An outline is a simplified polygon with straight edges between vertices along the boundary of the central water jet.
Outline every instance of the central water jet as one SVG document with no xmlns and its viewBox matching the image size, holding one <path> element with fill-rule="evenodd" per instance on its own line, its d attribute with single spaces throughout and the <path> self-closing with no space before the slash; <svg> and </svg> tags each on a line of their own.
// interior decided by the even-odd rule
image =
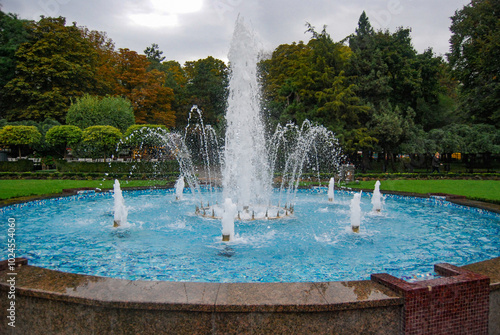
<svg viewBox="0 0 500 335">
<path fill-rule="evenodd" d="M 222 179 L 224 198 L 229 198 L 240 207 L 253 206 L 259 204 L 267 204 L 272 190 L 272 177 L 268 160 L 269 154 L 267 150 L 264 132 L 265 128 L 260 113 L 259 85 L 257 79 L 257 65 L 258 61 L 257 48 L 254 35 L 246 26 L 242 17 L 238 17 L 228 56 L 231 72 L 229 84 L 229 93 L 226 117 L 226 129 Z"/>
</svg>

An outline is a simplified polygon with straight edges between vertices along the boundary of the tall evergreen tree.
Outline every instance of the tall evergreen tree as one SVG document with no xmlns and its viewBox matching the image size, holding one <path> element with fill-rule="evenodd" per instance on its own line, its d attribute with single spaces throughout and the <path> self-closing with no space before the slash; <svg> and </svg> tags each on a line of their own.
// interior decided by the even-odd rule
<svg viewBox="0 0 500 335">
<path fill-rule="evenodd" d="M 488 123 L 500 127 L 500 14 L 500 2 L 487 0 L 472 0 L 471 3 L 458 10 L 452 18 L 451 30 L 452 34 L 450 41 L 451 45 L 451 51 L 448 55 L 449 62 L 453 68 L 455 76 L 461 82 L 461 98 L 463 109 L 468 111 L 471 122 L 479 123 Z"/>
</svg>

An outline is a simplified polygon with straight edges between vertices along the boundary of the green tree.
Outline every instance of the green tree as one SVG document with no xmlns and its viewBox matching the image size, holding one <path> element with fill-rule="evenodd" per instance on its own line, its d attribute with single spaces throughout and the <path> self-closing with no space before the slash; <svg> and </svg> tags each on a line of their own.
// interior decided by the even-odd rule
<svg viewBox="0 0 500 335">
<path fill-rule="evenodd" d="M 15 77 L 16 60 L 15 53 L 19 46 L 28 40 L 28 32 L 26 28 L 27 21 L 19 19 L 15 14 L 6 14 L 0 10 L 0 115 L 4 115 L 5 103 L 5 99 L 3 96 L 3 89 L 6 84 Z"/>
<path fill-rule="evenodd" d="M 40 21 L 32 23 L 29 27 L 30 36 L 29 41 L 20 45 L 16 52 L 16 76 L 5 85 L 5 94 L 9 104 L 9 108 L 5 115 L 8 120 L 17 120 L 28 119 L 37 121 L 50 118 L 63 122 L 71 100 L 82 95 L 95 86 L 95 72 L 97 61 L 97 54 L 90 43 L 82 37 L 82 32 L 74 25 L 66 26 L 64 17 L 54 18 L 41 17 Z"/>
<path fill-rule="evenodd" d="M 461 82 L 461 99 L 464 110 L 468 110 L 470 119 L 475 123 L 485 123 L 500 126 L 500 29 L 500 2 L 487 0 L 472 0 L 469 4 L 458 10 L 452 18 L 451 30 L 452 34 L 450 41 L 451 45 L 451 51 L 448 55 L 448 59 L 456 77 Z"/>
<path fill-rule="evenodd" d="M 260 63 L 260 70 L 262 71 L 263 93 L 266 108 L 270 114 L 277 122 L 282 123 L 290 121 L 300 124 L 307 119 L 321 124 L 334 131 L 345 145 L 349 137 L 353 134 L 357 135 L 356 143 L 369 143 L 369 134 L 363 131 L 354 131 L 363 125 L 368 108 L 362 105 L 360 100 L 355 93 L 355 87 L 345 72 L 346 65 L 351 55 L 351 49 L 341 43 L 334 42 L 324 28 L 320 33 L 316 32 L 312 26 L 308 24 L 308 31 L 313 36 L 306 45 L 302 42 L 279 46 L 273 53 L 271 58 Z M 359 136 L 367 136 L 366 141 Z M 355 141 L 350 141 L 351 149 Z"/>
<path fill-rule="evenodd" d="M 127 99 L 119 97 L 107 97 L 101 98 L 97 96 L 92 96 L 87 94 L 77 99 L 76 102 L 72 104 L 68 110 L 66 120 L 66 124 L 77 126 L 83 129 L 96 125 L 107 125 L 112 126 L 124 131 L 131 125 L 134 124 L 134 115 L 132 105 Z"/>
<path fill-rule="evenodd" d="M 97 155 L 103 155 L 105 160 L 109 155 L 116 153 L 117 145 L 122 138 L 122 134 L 119 129 L 109 126 L 98 125 L 89 127 L 83 130 L 82 135 L 82 143 L 84 147 L 83 151 L 92 156 L 97 157 Z"/>
<path fill-rule="evenodd" d="M 0 143 L 4 145 L 14 146 L 18 146 L 18 153 L 21 158 L 21 147 L 27 145 L 34 145 L 40 142 L 42 136 L 38 130 L 35 126 L 24 126 L 20 125 L 18 126 L 8 125 L 3 127 L 0 131 Z"/>
<path fill-rule="evenodd" d="M 161 64 L 165 59 L 167 57 L 162 56 L 163 52 L 164 51 L 159 50 L 159 48 L 158 44 L 154 43 L 149 47 L 147 47 L 144 51 L 145 54 L 147 58 L 152 64 L 157 65 Z"/>
<path fill-rule="evenodd" d="M 228 69 L 226 65 L 223 61 L 210 57 L 194 61 L 189 61 L 184 64 L 184 71 L 186 72 L 187 82 L 186 88 L 189 106 L 186 106 L 189 110 L 192 105 L 196 105 L 203 111 L 205 123 L 215 126 L 222 121 L 226 108 L 226 104 L 228 93 L 228 86 L 229 80 L 228 73 Z"/>
<path fill-rule="evenodd" d="M 165 149 L 167 141 L 166 137 L 169 131 L 164 125 L 138 124 L 129 127 L 124 134 L 123 144 L 134 149 L 141 157 L 154 158 L 152 157 L 160 158 Z"/>
<path fill-rule="evenodd" d="M 191 107 L 189 104 L 189 98 L 187 88 L 188 78 L 184 69 L 177 61 L 162 62 L 160 70 L 165 74 L 165 86 L 170 88 L 173 90 L 174 98 L 171 107 L 174 112 L 175 110 L 176 120 L 176 126 L 179 130 L 186 126 L 188 117 L 188 113 Z"/>
<path fill-rule="evenodd" d="M 70 125 L 58 125 L 60 126 L 55 126 L 48 130 L 45 135 L 45 139 L 47 143 L 55 148 L 61 156 L 66 156 L 67 148 L 75 148 L 81 140 L 82 136 L 82 131 L 79 127 Z"/>
</svg>

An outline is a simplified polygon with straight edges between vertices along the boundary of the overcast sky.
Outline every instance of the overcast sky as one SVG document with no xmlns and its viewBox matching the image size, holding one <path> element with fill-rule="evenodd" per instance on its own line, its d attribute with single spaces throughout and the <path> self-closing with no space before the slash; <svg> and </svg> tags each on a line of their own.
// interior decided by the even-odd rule
<svg viewBox="0 0 500 335">
<path fill-rule="evenodd" d="M 67 18 L 67 24 L 74 22 L 79 26 L 85 26 L 92 30 L 104 31 L 115 43 L 116 48 L 128 48 L 142 54 L 144 49 L 153 43 L 157 43 L 167 60 L 176 60 L 182 64 L 189 60 L 196 60 L 212 56 L 226 61 L 230 42 L 236 19 L 239 13 L 250 24 L 258 36 L 264 51 L 271 51 L 281 44 L 309 40 L 310 34 L 304 34 L 306 28 L 304 23 L 309 22 L 320 32 L 324 24 L 334 41 L 339 41 L 355 31 L 360 14 L 365 10 L 373 27 L 377 29 L 388 29 L 393 33 L 398 26 L 411 28 L 413 45 L 420 53 L 431 46 L 437 55 L 443 55 L 449 51 L 449 45 L 451 16 L 470 2 L 470 0 L 290 0 L 109 0 L 0 0 L 2 11 L 15 13 L 24 19 L 39 19 L 40 15 Z"/>
</svg>

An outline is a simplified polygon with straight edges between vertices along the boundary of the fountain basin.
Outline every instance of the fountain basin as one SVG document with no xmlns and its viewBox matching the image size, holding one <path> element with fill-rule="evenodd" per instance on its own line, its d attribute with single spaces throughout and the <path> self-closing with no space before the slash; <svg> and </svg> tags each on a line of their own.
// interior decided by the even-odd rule
<svg viewBox="0 0 500 335">
<path fill-rule="evenodd" d="M 316 282 L 369 279 L 372 273 L 386 272 L 400 278 L 409 278 L 433 272 L 433 264 L 445 261 L 459 266 L 497 257 L 500 238 L 498 231 L 499 215 L 455 205 L 440 198 L 423 198 L 387 196 L 385 210 L 381 214 L 371 210 L 370 196 L 365 194 L 361 200 L 362 218 L 359 233 L 353 234 L 350 224 L 349 207 L 352 196 L 350 192 L 337 191 L 335 204 L 329 202 L 324 188 L 301 190 L 297 195 L 296 210 L 292 216 L 276 220 L 235 221 L 235 239 L 229 243 L 221 243 L 221 220 L 203 218 L 194 214 L 195 200 L 186 193 L 184 202 L 176 200 L 173 190 L 154 190 L 124 191 L 124 197 L 129 207 L 128 225 L 113 229 L 112 196 L 108 193 L 90 193 L 26 204 L 21 207 L 5 207 L 0 213 L 4 222 L 12 215 L 19 222 L 18 255 L 30 259 L 30 264 L 67 272 L 134 280 L 220 282 Z"/>
<path fill-rule="evenodd" d="M 371 280 L 354 281 L 286 283 L 219 283 L 169 282 L 126 280 L 66 273 L 27 265 L 16 269 L 17 276 L 18 330 L 36 334 L 45 334 L 49 332 L 64 332 L 85 334 L 119 332 L 140 332 L 146 334 L 169 332 L 180 334 L 235 333 L 321 333 L 344 332 L 355 334 L 369 333 L 378 334 L 399 334 L 404 322 L 402 318 L 405 302 L 404 297 L 399 293 Z M 491 334 L 498 332 L 500 325 L 498 318 L 500 298 L 500 258 L 493 259 L 471 264 L 464 267 L 477 273 L 482 273 L 490 278 L 490 289 L 489 328 Z M 8 272 L 0 267 L 0 291 L 5 295 L 9 289 Z M 5 320 L 8 300 L 0 299 L 1 317 Z M 490 209 L 500 210 L 499 206 L 488 205 Z M 481 205 L 473 201 L 472 205 Z"/>
</svg>

